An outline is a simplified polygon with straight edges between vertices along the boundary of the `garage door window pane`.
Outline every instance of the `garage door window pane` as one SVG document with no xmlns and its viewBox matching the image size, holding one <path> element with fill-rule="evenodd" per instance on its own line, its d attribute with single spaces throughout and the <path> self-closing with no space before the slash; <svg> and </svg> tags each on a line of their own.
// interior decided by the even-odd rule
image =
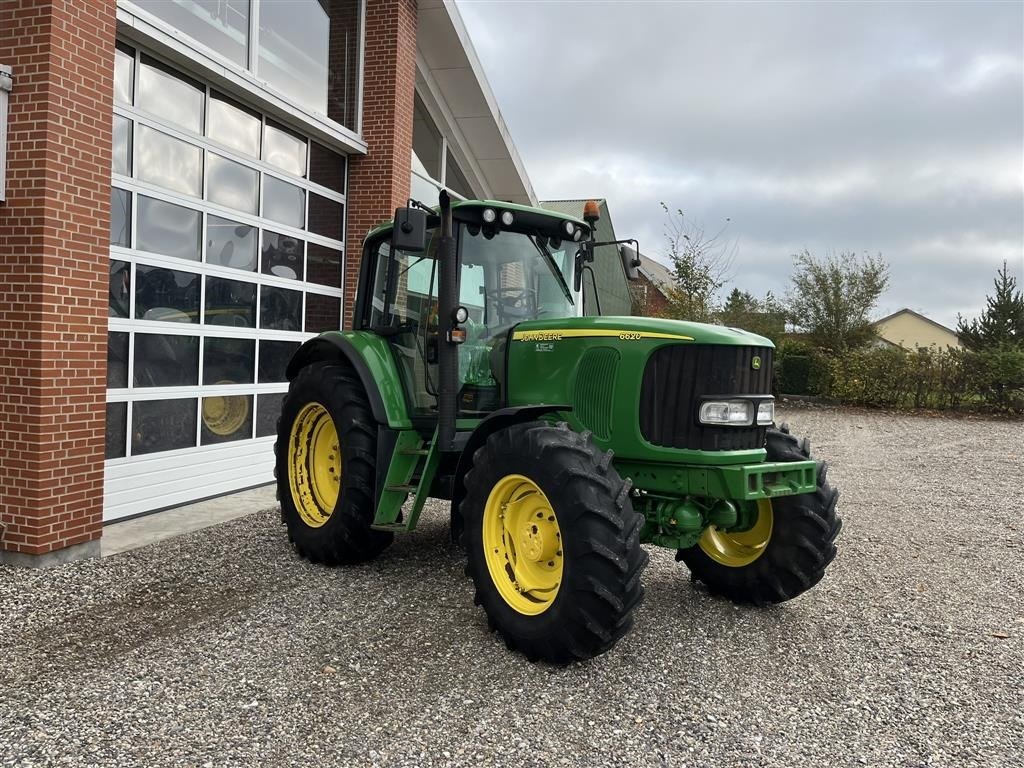
<svg viewBox="0 0 1024 768">
<path fill-rule="evenodd" d="M 138 264 L 136 268 L 136 300 L 135 304 L 136 318 L 147 320 L 187 323 L 199 323 L 200 277 L 193 273 Z"/>
<path fill-rule="evenodd" d="M 253 227 L 209 214 L 207 218 L 207 263 L 220 265 L 248 271 L 255 271 L 257 259 L 257 230 Z"/>
<path fill-rule="evenodd" d="M 275 341 L 260 341 L 260 347 L 258 383 L 287 382 L 285 373 L 288 362 L 300 346 L 299 342 Z"/>
<path fill-rule="evenodd" d="M 249 15 L 249 0 L 133 0 L 140 6 L 190 37 L 242 67 L 247 65 Z"/>
<path fill-rule="evenodd" d="M 257 394 L 256 437 L 276 435 L 276 427 L 286 393 Z"/>
<path fill-rule="evenodd" d="M 132 454 L 138 455 L 170 450 L 194 447 L 196 439 L 197 400 L 193 398 L 182 399 L 145 401 L 134 401 L 133 407 Z"/>
<path fill-rule="evenodd" d="M 142 56 L 139 77 L 138 106 L 179 126 L 198 134 L 203 133 L 203 118 L 205 90 L 199 83 L 148 57 Z"/>
<path fill-rule="evenodd" d="M 254 283 L 217 278 L 207 278 L 206 286 L 205 313 L 205 324 L 251 328 L 255 326 L 255 305 L 256 287 Z"/>
<path fill-rule="evenodd" d="M 304 272 L 304 241 L 290 236 L 263 230 L 262 262 L 261 271 L 265 274 L 291 279 L 302 280 Z"/>
<path fill-rule="evenodd" d="M 137 151 L 137 175 L 139 179 L 162 187 L 197 197 L 201 197 L 202 185 L 202 166 L 203 154 L 200 148 L 140 124 L 136 130 Z"/>
<path fill-rule="evenodd" d="M 132 122 L 126 118 L 119 115 L 114 115 L 113 122 L 113 154 L 112 169 L 114 173 L 131 176 L 131 169 Z"/>
<path fill-rule="evenodd" d="M 114 101 L 129 105 L 133 103 L 133 87 L 135 56 L 135 51 L 122 43 L 117 43 L 115 53 L 114 92 Z"/>
<path fill-rule="evenodd" d="M 198 384 L 199 341 L 197 337 L 163 334 L 135 333 L 135 344 L 133 385 L 137 387 L 194 386 Z"/>
<path fill-rule="evenodd" d="M 305 192 L 300 188 L 268 175 L 264 175 L 264 198 L 263 213 L 264 217 L 299 229 L 304 228 L 305 200 Z"/>
<path fill-rule="evenodd" d="M 127 402 L 122 402 L 106 404 L 106 420 L 105 429 L 106 433 L 105 454 L 106 459 L 120 458 L 126 456 Z"/>
<path fill-rule="evenodd" d="M 107 388 L 128 388 L 128 362 L 129 334 L 125 332 L 108 332 L 107 384 Z"/>
<path fill-rule="evenodd" d="M 308 281 L 336 288 L 341 287 L 341 260 L 342 256 L 340 251 L 316 244 L 310 243 L 308 247 Z"/>
<path fill-rule="evenodd" d="M 204 362 L 203 385 L 254 383 L 255 346 L 255 340 L 249 339 L 221 338 L 206 338 L 204 342 Z"/>
<path fill-rule="evenodd" d="M 310 193 L 309 200 L 308 231 L 340 241 L 342 236 L 344 209 L 341 203 L 321 196 L 315 193 Z"/>
<path fill-rule="evenodd" d="M 123 247 L 130 247 L 131 205 L 131 193 L 125 190 L 114 187 L 111 193 L 111 213 L 110 236 L 111 244 Z"/>
<path fill-rule="evenodd" d="M 264 160 L 269 163 L 287 172 L 300 177 L 306 177 L 306 161 L 307 145 L 305 139 L 289 130 L 268 121 L 266 127 L 264 138 Z"/>
<path fill-rule="evenodd" d="M 260 328 L 267 329 L 293 331 L 301 331 L 302 307 L 302 292 L 267 286 L 262 286 L 261 294 Z"/>
<path fill-rule="evenodd" d="M 137 245 L 138 249 L 184 259 L 198 261 L 200 257 L 200 245 L 201 215 L 199 211 L 140 195 L 139 200 Z"/>
<path fill-rule="evenodd" d="M 215 154 L 210 154 L 207 184 L 207 196 L 210 201 L 235 209 L 249 213 L 257 213 L 258 205 L 259 175 L 257 171 Z"/>
<path fill-rule="evenodd" d="M 225 96 L 212 91 L 209 103 L 208 134 L 210 138 L 241 152 L 259 158 L 260 149 L 261 119 L 259 115 Z"/>
<path fill-rule="evenodd" d="M 305 321 L 305 332 L 310 333 L 318 333 L 330 330 L 337 330 L 340 326 L 340 298 L 311 293 L 307 293 L 306 298 Z"/>
<path fill-rule="evenodd" d="M 206 445 L 251 438 L 253 426 L 253 395 L 233 395 L 206 397 L 202 398 L 201 415 L 201 444 Z"/>
<path fill-rule="evenodd" d="M 131 272 L 129 263 L 117 260 L 110 261 L 109 277 L 108 312 L 110 317 L 128 318 L 130 311 L 131 285 Z"/>
<path fill-rule="evenodd" d="M 309 172 L 310 180 L 344 195 L 345 189 L 345 174 L 346 160 L 345 156 L 335 152 L 315 142 L 310 142 L 310 167 Z"/>
</svg>

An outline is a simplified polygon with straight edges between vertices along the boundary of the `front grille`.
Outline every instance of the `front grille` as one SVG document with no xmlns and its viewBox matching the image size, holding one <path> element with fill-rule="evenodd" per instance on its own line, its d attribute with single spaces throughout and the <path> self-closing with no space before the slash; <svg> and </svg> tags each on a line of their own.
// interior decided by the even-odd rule
<svg viewBox="0 0 1024 768">
<path fill-rule="evenodd" d="M 771 394 L 772 349 L 763 347 L 711 345 L 670 345 L 658 349 L 650 356 L 644 372 L 639 409 L 640 432 L 648 442 L 660 446 L 711 451 L 754 449 L 764 446 L 766 427 L 728 427 L 701 425 L 697 417 L 697 404 L 703 396 L 736 395 L 767 395 Z M 761 366 L 755 370 L 751 360 L 756 356 L 761 358 Z"/>
</svg>

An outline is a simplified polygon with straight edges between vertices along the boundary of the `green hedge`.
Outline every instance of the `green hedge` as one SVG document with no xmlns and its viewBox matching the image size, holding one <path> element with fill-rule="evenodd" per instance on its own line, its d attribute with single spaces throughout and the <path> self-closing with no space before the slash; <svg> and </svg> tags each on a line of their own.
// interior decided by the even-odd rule
<svg viewBox="0 0 1024 768">
<path fill-rule="evenodd" d="M 868 348 L 836 356 L 798 342 L 782 344 L 777 353 L 774 385 L 777 394 L 808 395 L 824 397 L 848 404 L 877 407 L 946 409 L 968 406 L 1009 413 L 1024 413 L 1024 348 L 1009 347 L 983 352 L 952 350 L 920 349 L 909 351 L 896 347 Z"/>
</svg>

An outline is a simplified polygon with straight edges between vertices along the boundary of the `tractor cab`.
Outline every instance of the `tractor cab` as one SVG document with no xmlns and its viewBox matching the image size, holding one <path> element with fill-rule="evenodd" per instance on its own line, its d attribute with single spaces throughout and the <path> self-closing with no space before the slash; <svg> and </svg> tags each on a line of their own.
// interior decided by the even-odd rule
<svg viewBox="0 0 1024 768">
<path fill-rule="evenodd" d="M 357 310 L 356 327 L 387 338 L 397 365 L 410 412 L 412 417 L 437 418 L 439 381 L 438 366 L 444 339 L 457 340 L 457 415 L 461 418 L 481 417 L 505 404 L 503 388 L 509 331 L 522 321 L 574 317 L 582 315 L 581 287 L 573 281 L 579 247 L 590 236 L 591 226 L 582 220 L 505 203 L 474 201 L 451 205 L 453 247 L 456 255 L 457 300 L 454 317 L 442 318 L 439 301 L 441 217 L 433 210 L 412 209 L 418 216 L 411 239 L 402 237 L 403 210 L 395 214 L 398 225 L 381 227 L 367 239 L 364 256 L 362 300 Z"/>
</svg>

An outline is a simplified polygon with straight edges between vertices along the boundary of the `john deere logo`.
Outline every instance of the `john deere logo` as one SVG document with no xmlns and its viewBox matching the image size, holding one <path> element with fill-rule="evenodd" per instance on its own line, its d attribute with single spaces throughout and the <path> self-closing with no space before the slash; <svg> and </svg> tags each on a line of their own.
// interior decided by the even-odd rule
<svg viewBox="0 0 1024 768">
<path fill-rule="evenodd" d="M 761 366 L 761 358 L 758 356 L 754 356 L 751 361 L 752 369 L 759 370 Z"/>
</svg>

